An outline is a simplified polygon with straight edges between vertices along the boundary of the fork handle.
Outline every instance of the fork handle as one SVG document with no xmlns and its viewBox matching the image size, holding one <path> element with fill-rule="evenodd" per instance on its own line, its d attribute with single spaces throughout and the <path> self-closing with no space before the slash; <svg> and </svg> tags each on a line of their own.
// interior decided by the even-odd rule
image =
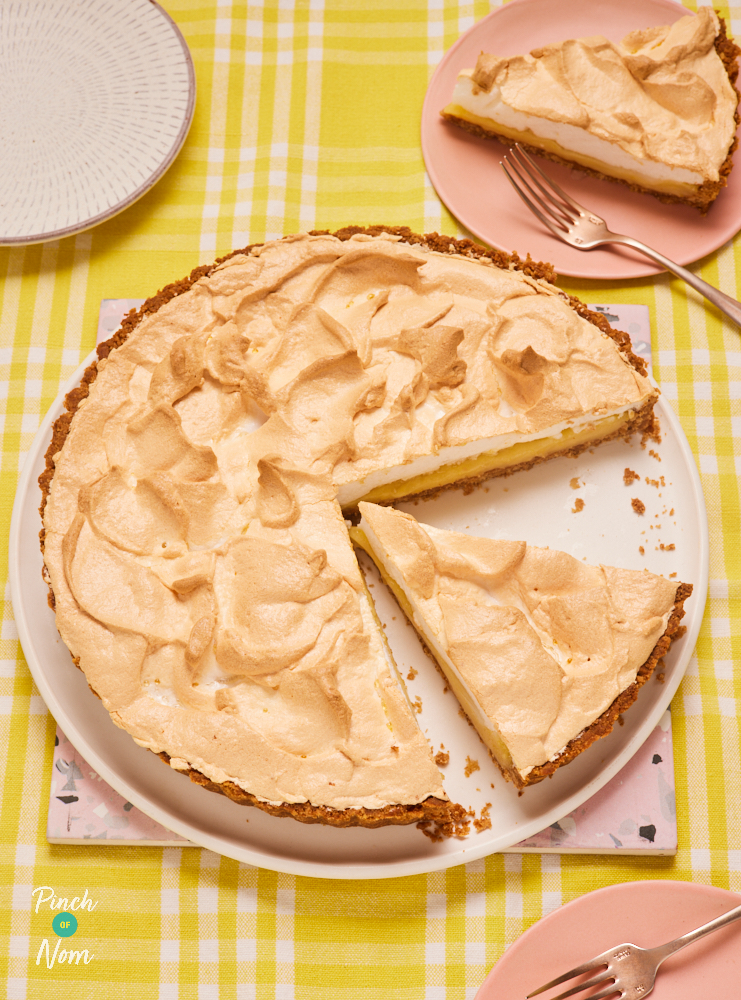
<svg viewBox="0 0 741 1000">
<path fill-rule="evenodd" d="M 666 958 L 703 937 L 741 918 L 741 905 L 734 908 L 693 930 L 665 944 L 649 950 L 657 961 L 657 967 Z"/>
<path fill-rule="evenodd" d="M 687 269 L 675 263 L 656 251 L 637 240 L 630 237 L 613 234 L 615 238 L 609 241 L 614 242 L 631 247 L 646 255 L 670 272 L 684 281 L 707 299 L 737 325 L 741 327 L 741 303 L 706 282 Z"/>
</svg>

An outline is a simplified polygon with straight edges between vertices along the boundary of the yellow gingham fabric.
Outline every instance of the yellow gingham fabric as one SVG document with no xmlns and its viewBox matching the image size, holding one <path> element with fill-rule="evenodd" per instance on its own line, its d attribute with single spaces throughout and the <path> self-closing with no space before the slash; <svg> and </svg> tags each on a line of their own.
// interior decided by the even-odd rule
<svg viewBox="0 0 741 1000">
<path fill-rule="evenodd" d="M 425 174 L 419 140 L 421 106 L 429 76 L 449 45 L 497 3 L 444 0 L 220 0 L 164 0 L 191 48 L 199 83 L 195 121 L 180 157 L 153 191 L 122 215 L 80 236 L 40 246 L 0 250 L 0 399 L 3 616 L 0 637 L 0 988 L 13 1000 L 57 997 L 182 1000 L 357 1000 L 467 1000 L 507 946 L 543 914 L 598 886 L 645 878 L 691 880 L 741 891 L 741 779 L 739 725 L 740 674 L 733 670 L 741 615 L 741 553 L 738 475 L 741 444 L 741 348 L 738 330 L 716 318 L 685 285 L 666 276 L 623 283 L 564 281 L 563 286 L 587 301 L 645 303 L 651 308 L 655 373 L 682 422 L 701 472 L 711 526 L 710 598 L 695 657 L 672 705 L 680 850 L 676 858 L 502 855 L 439 873 L 379 882 L 320 881 L 257 870 L 201 849 L 48 845 L 44 837 L 55 726 L 36 690 L 18 643 L 7 583 L 7 533 L 19 470 L 42 418 L 64 381 L 93 346 L 100 299 L 143 296 L 230 248 L 303 229 L 380 222 L 465 236 L 440 203 Z M 96 955 L 88 965 L 45 967 L 34 962 L 42 939 L 51 935 L 49 909 L 33 912 L 32 890 L 41 885 L 69 898 L 85 889 L 99 906 L 81 916 L 85 933 L 68 940 Z M 736 298 L 741 292 L 741 236 L 696 267 L 703 277 Z M 741 35 L 741 8 L 721 6 L 734 34 Z"/>
</svg>

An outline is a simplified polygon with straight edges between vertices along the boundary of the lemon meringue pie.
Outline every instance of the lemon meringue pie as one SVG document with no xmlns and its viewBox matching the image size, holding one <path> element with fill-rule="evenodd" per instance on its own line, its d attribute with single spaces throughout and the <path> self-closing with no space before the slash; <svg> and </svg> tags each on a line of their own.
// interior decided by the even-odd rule
<svg viewBox="0 0 741 1000">
<path fill-rule="evenodd" d="M 387 501 L 477 481 L 651 427 L 657 394 L 625 336 L 552 285 L 550 268 L 434 234 L 423 238 L 405 229 L 350 228 L 337 234 L 302 234 L 242 250 L 164 289 L 127 320 L 98 353 L 56 424 L 41 482 L 45 573 L 60 634 L 116 725 L 198 783 L 273 814 L 342 826 L 433 821 L 443 833 L 459 829 L 465 813 L 448 801 L 428 744 L 419 729 L 356 561 L 343 515 L 365 498 Z"/>
</svg>

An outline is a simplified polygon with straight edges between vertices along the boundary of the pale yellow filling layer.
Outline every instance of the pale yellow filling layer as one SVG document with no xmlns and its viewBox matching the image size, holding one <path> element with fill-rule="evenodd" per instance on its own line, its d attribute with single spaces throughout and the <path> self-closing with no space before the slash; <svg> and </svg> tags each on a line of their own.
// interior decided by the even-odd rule
<svg viewBox="0 0 741 1000">
<path fill-rule="evenodd" d="M 499 136 L 535 147 L 608 176 L 617 178 L 638 186 L 681 197 L 689 197 L 696 193 L 698 186 L 669 179 L 663 180 L 658 179 L 649 181 L 644 177 L 622 167 L 610 164 L 576 151 L 564 148 L 557 141 L 541 137 L 529 130 L 519 130 L 512 127 L 503 125 L 491 119 L 479 117 L 456 103 L 452 103 L 445 107 L 443 114 L 459 118 L 476 125 L 493 135 Z"/>
<path fill-rule="evenodd" d="M 354 508 L 361 501 L 383 503 L 450 485 L 454 483 L 512 467 L 540 458 L 545 458 L 583 444 L 603 439 L 618 430 L 635 416 L 635 411 L 628 411 L 595 422 L 577 431 L 567 427 L 559 436 L 518 443 L 502 450 L 485 452 L 458 463 L 445 465 L 432 472 L 378 486 L 347 506 Z"/>
</svg>

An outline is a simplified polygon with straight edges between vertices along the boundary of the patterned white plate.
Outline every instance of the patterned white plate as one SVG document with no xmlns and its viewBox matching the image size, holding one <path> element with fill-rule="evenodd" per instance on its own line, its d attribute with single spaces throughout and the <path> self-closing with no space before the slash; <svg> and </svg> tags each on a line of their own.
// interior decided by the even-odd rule
<svg viewBox="0 0 741 1000">
<path fill-rule="evenodd" d="M 0 177 L 0 245 L 23 245 L 58 239 L 88 229 L 122 211 L 149 190 L 170 166 L 186 138 L 195 106 L 195 73 L 188 48 L 178 28 L 164 10 L 151 0 L 4 0 L 0 5 L 0 129 L 3 147 Z"/>
</svg>

